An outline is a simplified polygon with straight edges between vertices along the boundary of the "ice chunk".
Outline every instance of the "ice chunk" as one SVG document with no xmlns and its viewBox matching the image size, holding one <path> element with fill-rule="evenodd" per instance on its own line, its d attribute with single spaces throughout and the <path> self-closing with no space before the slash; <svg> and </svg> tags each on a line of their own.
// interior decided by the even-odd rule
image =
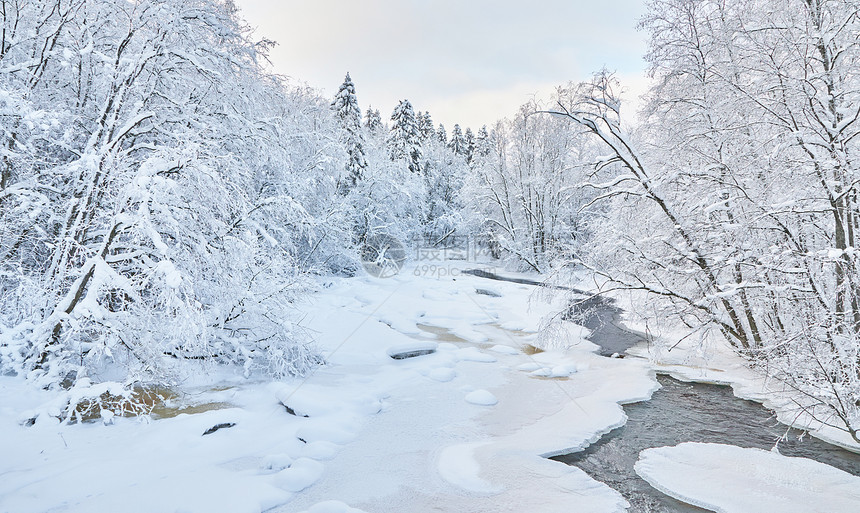
<svg viewBox="0 0 860 513">
<path fill-rule="evenodd" d="M 803 513 L 813 511 L 842 512 L 846 513 L 860 511 L 860 478 L 825 464 L 804 458 L 788 457 L 772 452 L 753 448 L 743 448 L 731 445 L 687 442 L 677 446 L 647 449 L 641 452 L 634 470 L 657 489 L 689 504 L 717 511 L 771 511 Z"/>
<path fill-rule="evenodd" d="M 427 376 L 432 379 L 441 382 L 447 382 L 453 380 L 456 375 L 456 371 L 454 369 L 446 367 L 441 367 L 430 370 Z"/>
</svg>

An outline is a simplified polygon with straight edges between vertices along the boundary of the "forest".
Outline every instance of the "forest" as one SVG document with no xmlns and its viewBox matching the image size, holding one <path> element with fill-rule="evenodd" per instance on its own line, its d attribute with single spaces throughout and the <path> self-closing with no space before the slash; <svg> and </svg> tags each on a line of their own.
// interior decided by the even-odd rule
<svg viewBox="0 0 860 513">
<path fill-rule="evenodd" d="M 858 268 L 860 158 L 860 4 L 853 0 L 650 0 L 640 27 L 650 39 L 647 57 L 652 84 L 634 124 L 622 101 L 623 89 L 611 70 L 559 86 L 550 102 L 527 101 L 514 117 L 481 127 L 443 126 L 407 99 L 384 109 L 359 106 L 362 85 L 347 73 L 334 98 L 274 72 L 266 59 L 274 41 L 257 40 L 231 0 L 0 0 L 0 371 L 64 397 L 63 421 L 106 407 L 143 414 L 148 406 L 133 391 L 144 385 L 178 383 L 190 365 L 204 361 L 243 369 L 244 375 L 300 376 L 325 363 L 294 304 L 313 292 L 316 277 L 360 275 L 362 247 L 380 233 L 413 247 L 418 243 L 442 247 L 459 238 L 473 240 L 511 269 L 554 275 L 574 268 L 591 272 L 606 294 L 631 290 L 648 307 L 635 312 L 650 324 L 677 323 L 704 346 L 714 339 L 727 340 L 746 361 L 809 399 L 807 411 L 860 441 L 860 274 Z"/>
</svg>

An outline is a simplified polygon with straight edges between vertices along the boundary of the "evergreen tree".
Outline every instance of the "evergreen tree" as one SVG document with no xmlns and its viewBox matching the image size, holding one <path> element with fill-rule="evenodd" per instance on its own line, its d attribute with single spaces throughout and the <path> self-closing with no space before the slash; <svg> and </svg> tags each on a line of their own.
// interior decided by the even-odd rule
<svg viewBox="0 0 860 513">
<path fill-rule="evenodd" d="M 475 153 L 473 154 L 473 158 L 477 156 L 482 158 L 488 156 L 491 152 L 491 139 L 485 124 L 479 130 L 476 137 L 475 148 Z"/>
<path fill-rule="evenodd" d="M 353 187 L 363 178 L 363 171 L 367 166 L 363 144 L 363 138 L 361 132 L 361 112 L 358 104 L 354 85 L 348 72 L 344 81 L 330 106 L 334 111 L 344 131 L 343 137 L 345 146 L 349 157 L 346 166 L 348 179 L 348 187 Z"/>
<path fill-rule="evenodd" d="M 375 133 L 382 129 L 383 125 L 381 115 L 378 109 L 375 110 L 371 108 L 369 108 L 365 116 L 365 126 L 370 133 Z"/>
<path fill-rule="evenodd" d="M 442 123 L 440 123 L 438 128 L 436 132 L 436 136 L 439 142 L 443 144 L 443 145 L 447 145 L 448 144 L 447 135 L 446 129 Z"/>
<path fill-rule="evenodd" d="M 406 160 L 410 171 L 418 173 L 421 168 L 422 151 L 418 121 L 411 104 L 408 100 L 402 100 L 391 115 L 392 126 L 387 140 L 389 151 L 389 156 L 392 161 L 401 160 Z"/>
<path fill-rule="evenodd" d="M 450 141 L 448 142 L 448 146 L 451 151 L 458 155 L 465 155 L 466 149 L 466 142 L 459 124 L 455 124 L 454 128 L 453 128 Z"/>
<path fill-rule="evenodd" d="M 428 110 L 423 113 L 423 115 L 419 113 L 419 129 L 422 140 L 428 140 L 434 137 L 436 134 L 431 116 Z"/>
<path fill-rule="evenodd" d="M 475 137 L 471 129 L 467 128 L 465 132 L 464 143 L 464 155 L 468 163 L 471 163 L 473 158 L 476 146 L 476 142 Z"/>
</svg>

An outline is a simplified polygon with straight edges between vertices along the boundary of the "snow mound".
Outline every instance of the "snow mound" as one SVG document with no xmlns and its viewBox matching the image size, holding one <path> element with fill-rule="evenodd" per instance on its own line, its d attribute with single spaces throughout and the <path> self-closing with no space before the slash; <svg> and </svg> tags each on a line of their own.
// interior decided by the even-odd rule
<svg viewBox="0 0 860 513">
<path fill-rule="evenodd" d="M 436 381 L 443 382 L 448 382 L 452 380 L 456 377 L 456 372 L 454 369 L 446 367 L 441 367 L 430 370 L 426 376 Z"/>
<path fill-rule="evenodd" d="M 314 484 L 322 475 L 325 467 L 320 463 L 314 460 L 307 458 L 299 458 L 293 462 L 291 466 L 279 472 L 275 478 L 275 484 L 285 490 L 293 492 L 298 492 Z"/>
<path fill-rule="evenodd" d="M 345 392 L 334 397 L 327 387 L 309 384 L 300 384 L 298 385 L 284 385 L 275 391 L 275 395 L 284 406 L 290 408 L 295 415 L 301 417 L 307 416 L 312 418 L 343 414 L 345 412 L 352 412 L 362 415 L 372 415 L 378 413 L 382 407 L 379 397 L 358 392 Z"/>
<path fill-rule="evenodd" d="M 575 372 L 575 368 L 573 369 L 565 365 L 560 365 L 552 368 L 550 372 L 550 377 L 568 377 L 573 372 Z"/>
<path fill-rule="evenodd" d="M 335 457 L 339 448 L 338 444 L 326 441 L 316 441 L 314 442 L 309 442 L 303 446 L 302 456 L 316 460 L 329 460 Z"/>
<path fill-rule="evenodd" d="M 263 459 L 261 466 L 264 469 L 279 471 L 290 467 L 294 459 L 287 454 L 280 453 L 280 454 L 269 455 Z"/>
<path fill-rule="evenodd" d="M 472 443 L 449 446 L 442 450 L 437 464 L 440 475 L 448 482 L 466 490 L 479 493 L 493 493 L 499 490 L 479 476 L 481 468 L 475 457 L 474 452 L 477 448 L 488 444 L 484 443 Z"/>
<path fill-rule="evenodd" d="M 472 404 L 487 406 L 491 406 L 497 404 L 498 400 L 493 394 L 488 391 L 483 389 L 479 389 L 471 392 L 465 396 L 465 400 Z"/>
<path fill-rule="evenodd" d="M 634 468 L 636 472 L 658 490 L 693 505 L 724 513 L 770 511 L 805 513 L 811 511 L 826 511 L 830 513 L 850 513 L 860 511 L 860 478 L 825 464 L 804 458 L 789 457 L 755 448 L 743 448 L 730 445 L 687 442 L 674 447 L 653 448 L 642 451 Z"/>
</svg>

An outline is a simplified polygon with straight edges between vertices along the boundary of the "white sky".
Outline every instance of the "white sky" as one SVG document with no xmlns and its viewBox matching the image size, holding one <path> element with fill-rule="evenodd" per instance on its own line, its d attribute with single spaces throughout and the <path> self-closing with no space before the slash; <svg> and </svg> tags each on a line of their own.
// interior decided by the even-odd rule
<svg viewBox="0 0 860 513">
<path fill-rule="evenodd" d="M 591 73 L 603 67 L 616 71 L 632 101 L 645 89 L 645 35 L 634 28 L 644 9 L 642 0 L 235 0 L 249 24 L 257 29 L 256 34 L 279 42 L 271 56 L 275 71 L 310 84 L 332 97 L 348 70 L 353 78 L 363 112 L 371 104 L 387 120 L 398 100 L 408 98 L 417 111 L 429 110 L 436 124 L 443 122 L 449 131 L 455 122 L 475 129 L 515 113 L 518 106 L 534 96 L 547 97 L 557 85 L 589 78 Z"/>
</svg>

